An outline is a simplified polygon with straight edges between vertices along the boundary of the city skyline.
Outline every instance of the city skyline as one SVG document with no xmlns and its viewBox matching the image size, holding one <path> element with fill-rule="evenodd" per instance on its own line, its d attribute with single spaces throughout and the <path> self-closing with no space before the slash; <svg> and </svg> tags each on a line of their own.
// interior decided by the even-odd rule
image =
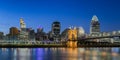
<svg viewBox="0 0 120 60">
<path fill-rule="evenodd" d="M 84 0 L 86 1 L 70 0 L 71 1 L 65 0 L 51 0 L 53 1 L 45 0 L 46 1 L 39 0 L 41 1 L 35 0 L 29 0 L 31 1 L 23 0 L 10 0 L 12 1 L 6 0 L 0 0 L 0 21 L 0 31 L 4 32 L 5 34 L 9 32 L 9 28 L 13 26 L 19 28 L 20 30 L 19 18 L 23 18 L 28 28 L 31 27 L 36 30 L 39 26 L 41 26 L 43 27 L 45 32 L 47 32 L 51 30 L 52 24 L 51 26 L 52 22 L 57 21 L 61 22 L 61 27 L 62 31 L 70 26 L 78 26 L 76 27 L 82 26 L 87 33 L 89 33 L 90 25 L 91 20 L 93 15 L 97 15 L 98 18 L 100 22 L 101 31 L 104 32 L 110 31 L 110 32 L 115 30 L 115 31 L 120 29 L 119 23 L 120 25 L 120 20 L 119 15 L 120 17 L 120 5 L 118 0 L 114 1 L 106 1 L 100 0 L 102 1 L 98 1 L 92 0 L 94 1 L 90 1 Z"/>
</svg>

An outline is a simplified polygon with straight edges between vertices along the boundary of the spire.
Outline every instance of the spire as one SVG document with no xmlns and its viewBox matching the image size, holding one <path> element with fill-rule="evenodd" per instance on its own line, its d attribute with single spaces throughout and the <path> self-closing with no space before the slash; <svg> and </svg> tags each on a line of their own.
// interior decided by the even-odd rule
<svg viewBox="0 0 120 60">
<path fill-rule="evenodd" d="M 98 19 L 96 15 L 93 15 L 92 20 L 94 21 L 98 21 Z"/>
</svg>

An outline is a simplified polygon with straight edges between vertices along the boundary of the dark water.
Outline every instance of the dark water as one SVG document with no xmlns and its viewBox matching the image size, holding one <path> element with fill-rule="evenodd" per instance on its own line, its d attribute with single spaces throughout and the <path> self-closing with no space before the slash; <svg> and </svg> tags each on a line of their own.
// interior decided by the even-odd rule
<svg viewBox="0 0 120 60">
<path fill-rule="evenodd" d="M 0 60 L 120 60 L 120 48 L 0 48 Z"/>
</svg>

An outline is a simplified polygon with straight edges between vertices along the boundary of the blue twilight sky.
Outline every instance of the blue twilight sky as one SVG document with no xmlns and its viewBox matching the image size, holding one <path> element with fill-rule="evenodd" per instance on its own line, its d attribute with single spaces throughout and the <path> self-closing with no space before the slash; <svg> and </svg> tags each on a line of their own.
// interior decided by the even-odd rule
<svg viewBox="0 0 120 60">
<path fill-rule="evenodd" d="M 45 32 L 47 32 L 51 30 L 51 25 L 53 21 L 60 21 L 61 23 L 61 29 L 62 31 L 66 28 L 70 26 L 78 26 L 76 27 L 82 26 L 87 33 L 89 33 L 90 23 L 91 19 L 93 15 L 97 15 L 98 18 L 101 24 L 101 29 L 102 33 L 104 30 L 105 32 L 108 31 L 120 30 L 120 0 L 0 0 L 0 31 L 5 32 L 5 34 L 9 32 L 9 28 L 13 26 L 19 28 L 20 28 L 19 19 L 20 18 L 22 17 L 24 20 L 28 28 L 31 27 L 36 30 L 39 26 L 43 27 Z"/>
</svg>

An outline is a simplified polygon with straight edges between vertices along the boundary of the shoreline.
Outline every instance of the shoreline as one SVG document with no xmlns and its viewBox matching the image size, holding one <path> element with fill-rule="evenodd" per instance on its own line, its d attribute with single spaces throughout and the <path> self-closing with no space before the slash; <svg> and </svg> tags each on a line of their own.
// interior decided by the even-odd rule
<svg viewBox="0 0 120 60">
<path fill-rule="evenodd" d="M 97 47 L 120 47 L 120 45 L 80 45 L 77 47 L 67 47 L 67 45 L 0 45 L 0 48 L 57 48 L 61 47 L 70 48 L 85 48 L 88 47 L 86 48 Z"/>
</svg>

